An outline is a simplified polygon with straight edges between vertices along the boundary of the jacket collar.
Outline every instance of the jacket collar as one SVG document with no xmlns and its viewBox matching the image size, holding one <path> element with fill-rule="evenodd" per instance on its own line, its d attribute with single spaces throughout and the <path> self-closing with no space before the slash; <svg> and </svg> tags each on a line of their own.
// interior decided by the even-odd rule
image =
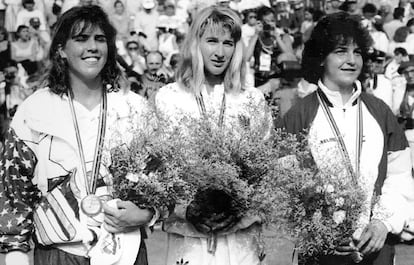
<svg viewBox="0 0 414 265">
<path fill-rule="evenodd" d="M 335 91 L 331 90 L 324 85 L 320 79 L 318 82 L 318 87 L 321 92 L 322 98 L 328 105 L 330 107 L 334 107 L 347 108 L 352 106 L 356 104 L 357 100 L 360 95 L 362 91 L 361 83 L 357 80 L 354 84 L 354 89 L 353 93 L 348 101 L 344 104 L 343 105 L 341 94 L 337 91 Z"/>
</svg>

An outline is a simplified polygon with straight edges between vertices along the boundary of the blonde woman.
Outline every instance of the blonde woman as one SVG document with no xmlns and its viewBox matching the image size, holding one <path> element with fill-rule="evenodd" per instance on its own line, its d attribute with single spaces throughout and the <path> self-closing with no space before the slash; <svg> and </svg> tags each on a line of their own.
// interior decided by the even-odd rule
<svg viewBox="0 0 414 265">
<path fill-rule="evenodd" d="M 212 121 L 213 126 L 221 126 L 224 130 L 231 129 L 242 133 L 246 125 L 253 129 L 267 123 L 270 132 L 270 116 L 266 109 L 266 105 L 262 93 L 255 88 L 243 86 L 244 69 L 243 48 L 241 37 L 241 21 L 237 14 L 228 8 L 216 7 L 210 7 L 200 11 L 195 17 L 181 50 L 182 58 L 176 77 L 177 82 L 161 88 L 156 97 L 156 106 L 161 115 L 165 116 L 178 126 L 185 126 L 179 123 L 181 118 L 189 116 L 193 118 L 198 118 L 208 113 L 217 118 Z M 253 233 L 260 229 L 260 218 L 247 216 L 242 218 L 235 226 L 228 226 L 225 221 L 221 223 L 211 224 L 190 223 L 186 217 L 189 213 L 177 204 L 175 211 L 164 224 L 164 229 L 168 234 L 168 246 L 166 264 L 177 264 L 182 261 L 200 265 L 206 264 L 253 265 L 260 263 L 259 257 L 261 253 Z M 216 250 L 214 254 L 207 252 L 208 234 L 205 227 L 220 227 L 217 237 Z M 257 117 L 250 113 L 248 105 L 260 111 Z"/>
</svg>

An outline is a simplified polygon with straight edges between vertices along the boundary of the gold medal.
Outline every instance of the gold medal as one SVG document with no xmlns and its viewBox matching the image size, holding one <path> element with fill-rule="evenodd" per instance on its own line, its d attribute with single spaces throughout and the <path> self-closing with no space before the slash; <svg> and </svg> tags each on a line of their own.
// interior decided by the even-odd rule
<svg viewBox="0 0 414 265">
<path fill-rule="evenodd" d="M 81 204 L 81 208 L 82 210 L 87 216 L 92 217 L 98 215 L 102 210 L 102 203 L 100 199 L 97 195 L 91 194 L 88 195 L 82 199 Z"/>
</svg>

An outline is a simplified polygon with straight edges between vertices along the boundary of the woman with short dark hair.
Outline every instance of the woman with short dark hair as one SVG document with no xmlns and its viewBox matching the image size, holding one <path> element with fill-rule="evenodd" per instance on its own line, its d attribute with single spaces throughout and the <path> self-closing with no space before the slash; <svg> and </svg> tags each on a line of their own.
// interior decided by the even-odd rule
<svg viewBox="0 0 414 265">
<path fill-rule="evenodd" d="M 361 84 L 359 80 L 365 70 L 368 50 L 372 42 L 366 29 L 361 26 L 360 19 L 344 12 L 327 15 L 318 23 L 304 49 L 302 67 L 305 79 L 318 85 L 317 90 L 297 103 L 283 118 L 282 126 L 290 133 L 306 133 L 309 146 L 316 164 L 321 171 L 329 172 L 330 168 L 337 168 L 341 177 L 355 179 L 366 193 L 365 209 L 356 222 L 357 230 L 353 232 L 352 245 L 347 242 L 338 246 L 334 255 L 321 257 L 320 265 L 331 265 L 354 264 L 350 257 L 351 252 L 359 251 L 362 255 L 362 264 L 393 264 L 394 250 L 387 240 L 388 234 L 400 235 L 408 217 L 409 205 L 414 199 L 414 183 L 411 174 L 410 152 L 405 136 L 388 106 L 383 101 L 361 91 Z"/>
</svg>

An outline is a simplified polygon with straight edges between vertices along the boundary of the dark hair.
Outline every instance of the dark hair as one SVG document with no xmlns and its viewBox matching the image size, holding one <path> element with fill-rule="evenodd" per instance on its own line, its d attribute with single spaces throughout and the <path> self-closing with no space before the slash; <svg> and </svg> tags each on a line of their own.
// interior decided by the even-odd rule
<svg viewBox="0 0 414 265">
<path fill-rule="evenodd" d="M 409 27 L 413 26 L 414 24 L 414 18 L 412 18 L 408 20 L 406 26 Z"/>
<path fill-rule="evenodd" d="M 395 19 L 399 19 L 403 17 L 404 17 L 405 9 L 401 7 L 396 7 L 394 10 L 393 14 L 393 18 Z"/>
<path fill-rule="evenodd" d="M 120 0 L 116 0 L 116 2 L 115 0 L 113 5 L 115 8 L 117 4 L 120 3 L 125 7 L 124 3 Z"/>
<path fill-rule="evenodd" d="M 365 13 L 372 13 L 377 14 L 377 10 L 378 11 L 376 6 L 374 4 L 368 3 L 364 5 L 362 9 L 362 13 L 364 14 Z"/>
<path fill-rule="evenodd" d="M 21 31 L 25 29 L 29 29 L 29 27 L 25 25 L 19 25 L 17 28 L 16 33 L 19 39 L 20 36 L 19 35 Z"/>
<path fill-rule="evenodd" d="M 266 16 L 270 14 L 276 15 L 275 14 L 275 12 L 270 8 L 265 6 L 261 6 L 263 7 L 260 7 L 257 11 L 258 20 L 262 20 L 264 16 Z"/>
<path fill-rule="evenodd" d="M 408 27 L 404 26 L 403 27 L 399 27 L 395 32 L 394 35 L 393 40 L 398 43 L 402 43 L 406 41 L 408 34 L 409 36 L 410 31 Z"/>
<path fill-rule="evenodd" d="M 395 56 L 400 55 L 404 56 L 408 56 L 408 53 L 405 48 L 400 47 L 396 47 L 398 48 L 395 48 L 393 52 Z"/>
<path fill-rule="evenodd" d="M 339 45 L 355 42 L 361 50 L 364 63 L 366 60 L 369 49 L 372 44 L 372 40 L 367 30 L 363 28 L 360 22 L 360 17 L 344 12 L 338 12 L 326 16 L 321 19 L 315 27 L 309 40 L 305 44 L 302 60 L 302 66 L 304 77 L 309 83 L 316 83 L 323 76 L 324 68 L 321 64 L 330 53 Z M 364 72 L 368 70 L 364 67 L 360 77 L 362 77 Z"/>
<path fill-rule="evenodd" d="M 109 21 L 108 17 L 101 7 L 94 5 L 87 6 L 78 6 L 70 9 L 61 15 L 55 25 L 52 41 L 49 51 L 49 60 L 52 61 L 45 77 L 45 82 L 52 92 L 61 95 L 66 94 L 70 87 L 67 61 L 61 57 L 59 50 L 64 47 L 69 39 L 73 36 L 92 28 L 100 28 L 104 33 L 106 37 L 108 49 L 107 61 L 100 74 L 102 78 L 104 88 L 110 90 L 114 90 L 118 89 L 118 82 L 121 76 L 121 71 L 117 65 L 116 58 L 116 48 L 115 43 L 116 31 Z"/>
</svg>

